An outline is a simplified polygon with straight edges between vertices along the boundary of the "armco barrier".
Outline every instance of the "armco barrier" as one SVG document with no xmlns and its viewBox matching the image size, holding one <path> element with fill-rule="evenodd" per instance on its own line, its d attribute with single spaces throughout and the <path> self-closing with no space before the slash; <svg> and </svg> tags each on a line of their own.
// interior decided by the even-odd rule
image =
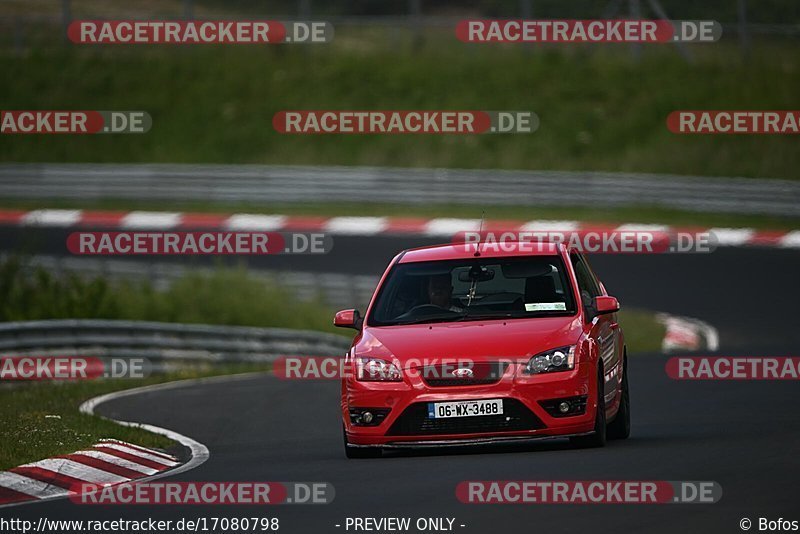
<svg viewBox="0 0 800 534">
<path fill-rule="evenodd" d="M 700 211 L 756 213 L 790 216 L 800 216 L 800 181 L 769 179 L 729 178 L 627 173 L 544 171 L 516 171 L 371 167 L 337 167 L 237 165 L 138 164 L 1 164 L 0 169 L 0 197 L 23 199 L 119 199 L 221 202 L 383 202 L 396 203 L 552 206 L 616 206 L 649 205 Z"/>
<path fill-rule="evenodd" d="M 70 319 L 0 323 L 0 354 L 89 354 L 112 357 L 145 357 L 157 364 L 177 360 L 196 360 L 216 362 L 255 361 L 270 361 L 282 355 L 307 356 L 343 356 L 349 347 L 349 340 L 344 337 L 326 333 L 291 329 L 230 326 L 114 320 L 81 320 Z"/>
</svg>

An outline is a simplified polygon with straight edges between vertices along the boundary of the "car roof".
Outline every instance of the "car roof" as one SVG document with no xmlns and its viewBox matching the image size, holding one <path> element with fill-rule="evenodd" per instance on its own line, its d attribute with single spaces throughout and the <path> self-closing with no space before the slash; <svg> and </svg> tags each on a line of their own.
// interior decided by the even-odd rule
<svg viewBox="0 0 800 534">
<path fill-rule="evenodd" d="M 563 244 L 548 242 L 540 242 L 536 241 L 526 242 L 497 242 L 480 243 L 480 257 L 509 257 L 555 255 L 559 255 L 564 248 Z M 476 244 L 469 244 L 460 243 L 456 244 L 443 244 L 405 250 L 397 263 L 408 263 L 430 261 L 438 261 L 475 258 Z"/>
</svg>

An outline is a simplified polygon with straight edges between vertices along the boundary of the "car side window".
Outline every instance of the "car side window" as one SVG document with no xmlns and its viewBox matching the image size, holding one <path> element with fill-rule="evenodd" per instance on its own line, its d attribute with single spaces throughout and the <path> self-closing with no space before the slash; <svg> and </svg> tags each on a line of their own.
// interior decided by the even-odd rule
<svg viewBox="0 0 800 534">
<path fill-rule="evenodd" d="M 601 295 L 602 293 L 598 284 L 580 255 L 576 254 L 571 254 L 570 256 L 576 276 L 580 292 L 583 300 L 590 300 L 595 297 Z"/>
<path fill-rule="evenodd" d="M 603 295 L 604 291 L 598 279 L 585 256 L 583 254 L 579 254 L 580 260 L 588 274 L 590 280 L 597 293 L 592 296 L 596 296 Z"/>
</svg>

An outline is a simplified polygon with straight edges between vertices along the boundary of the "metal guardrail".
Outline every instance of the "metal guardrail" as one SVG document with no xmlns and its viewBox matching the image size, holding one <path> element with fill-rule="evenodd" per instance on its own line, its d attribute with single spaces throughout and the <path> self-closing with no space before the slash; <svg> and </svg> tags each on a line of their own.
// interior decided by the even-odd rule
<svg viewBox="0 0 800 534">
<path fill-rule="evenodd" d="M 0 197 L 23 199 L 132 199 L 139 200 L 271 203 L 308 202 L 384 202 L 388 203 L 555 206 L 614 206 L 647 205 L 691 210 L 800 216 L 800 181 L 769 179 L 726 178 L 628 173 L 547 171 L 518 171 L 344 167 L 242 165 L 137 164 L 2 164 L 0 168 Z"/>
<path fill-rule="evenodd" d="M 155 362 L 193 360 L 214 362 L 253 361 L 270 361 L 281 355 L 304 356 L 341 356 L 350 348 L 348 338 L 326 333 L 289 329 L 130 321 L 108 320 L 80 320 L 71 319 L 0 323 L 0 354 L 76 354 L 112 357 L 143 357 Z"/>
</svg>

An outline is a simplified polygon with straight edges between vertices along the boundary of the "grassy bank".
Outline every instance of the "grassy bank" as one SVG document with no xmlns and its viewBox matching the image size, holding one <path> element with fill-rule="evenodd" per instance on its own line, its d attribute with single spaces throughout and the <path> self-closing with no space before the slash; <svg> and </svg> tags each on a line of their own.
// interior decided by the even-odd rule
<svg viewBox="0 0 800 534">
<path fill-rule="evenodd" d="M 118 390 L 176 380 L 235 373 L 266 370 L 266 365 L 244 364 L 229 364 L 210 368 L 198 368 L 142 379 L 120 380 L 100 380 L 63 383 L 49 382 L 9 385 L 0 388 L 0 470 L 57 455 L 67 454 L 93 445 L 103 438 L 113 438 L 148 447 L 168 449 L 177 445 L 166 437 L 138 428 L 122 426 L 105 419 L 80 413 L 78 409 L 81 403 L 93 397 Z"/>
<path fill-rule="evenodd" d="M 294 328 L 331 332 L 346 336 L 348 332 L 332 327 L 333 310 L 319 301 L 300 301 L 293 295 L 249 274 L 243 269 L 219 269 L 211 274 L 190 273 L 172 283 L 168 288 L 159 291 L 147 282 L 111 282 L 101 277 L 87 279 L 77 276 L 57 277 L 40 268 L 29 274 L 20 259 L 11 259 L 0 265 L 0 321 L 17 321 L 68 318 L 146 320 L 172 322 Z M 621 323 L 630 329 L 628 344 L 632 352 L 659 350 L 664 328 L 657 323 L 653 312 L 627 309 L 621 312 Z"/>
<path fill-rule="evenodd" d="M 171 284 L 167 289 L 160 291 L 148 282 L 124 281 L 113 283 L 101 277 L 87 279 L 76 275 L 57 277 L 42 269 L 37 269 L 32 275 L 26 272 L 21 260 L 13 259 L 0 265 L 0 321 L 12 321 L 71 318 L 126 319 L 189 323 L 275 327 L 317 330 L 333 332 L 332 320 L 333 311 L 316 301 L 300 301 L 283 289 L 270 285 L 240 269 L 220 269 L 210 274 L 190 273 Z"/>
<path fill-rule="evenodd" d="M 403 38 L 394 43 L 385 30 L 344 28 L 330 45 L 313 46 L 91 47 L 63 46 L 33 47 L 22 56 L 0 51 L 0 67 L 9 83 L 0 85 L 3 109 L 94 109 L 147 110 L 153 118 L 153 129 L 145 135 L 54 136 L 5 136 L 0 148 L 1 161 L 187 162 L 374 165 L 478 168 L 631 171 L 728 176 L 799 178 L 800 158 L 793 135 L 678 136 L 667 131 L 664 118 L 675 109 L 796 109 L 800 59 L 792 42 L 761 43 L 745 63 L 733 41 L 691 48 L 696 60 L 686 63 L 671 46 L 647 46 L 640 63 L 632 60 L 627 48 L 613 45 L 535 48 L 469 45 L 456 41 L 450 31 L 432 32 L 419 47 Z M 271 127 L 273 113 L 288 109 L 437 109 L 534 110 L 541 118 L 540 131 L 529 135 L 382 135 L 280 135 Z"/>
<path fill-rule="evenodd" d="M 221 270 L 210 275 L 190 274 L 177 281 L 164 291 L 158 291 L 149 283 L 129 282 L 113 283 L 103 278 L 85 279 L 77 276 L 55 277 L 42 269 L 28 274 L 19 260 L 10 260 L 0 266 L 0 321 L 70 318 L 130 319 L 175 322 L 282 327 L 332 331 L 332 311 L 316 302 L 299 302 L 281 289 L 271 286 L 239 269 Z M 0 470 L 55 455 L 68 453 L 90 446 L 101 438 L 114 438 L 147 446 L 165 448 L 174 445 L 169 439 L 137 428 L 123 427 L 99 418 L 78 413 L 78 406 L 89 398 L 116 390 L 173 380 L 269 369 L 265 364 L 225 364 L 212 366 L 189 366 L 177 372 L 140 379 L 122 380 L 99 380 L 63 383 L 53 382 L 2 384 L 0 388 Z"/>
<path fill-rule="evenodd" d="M 645 310 L 625 308 L 618 315 L 619 322 L 624 332 L 628 354 L 632 356 L 646 352 L 656 352 L 660 351 L 662 341 L 665 334 L 665 327 L 656 321 L 654 312 Z"/>
</svg>

